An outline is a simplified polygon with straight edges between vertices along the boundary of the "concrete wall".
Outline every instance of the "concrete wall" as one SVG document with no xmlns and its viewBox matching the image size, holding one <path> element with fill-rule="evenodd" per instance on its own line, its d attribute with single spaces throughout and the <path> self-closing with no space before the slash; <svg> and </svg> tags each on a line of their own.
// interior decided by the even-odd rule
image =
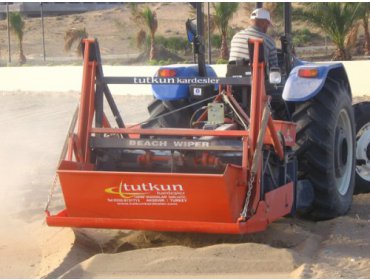
<svg viewBox="0 0 370 280">
<path fill-rule="evenodd" d="M 124 5 L 121 3 L 102 3 L 96 2 L 84 3 L 82 2 L 78 3 L 48 2 L 42 3 L 44 15 L 58 15 L 85 12 L 95 10 L 107 9 L 112 8 Z M 26 2 L 20 3 L 9 4 L 9 12 L 20 12 L 25 15 L 30 16 L 40 16 L 40 2 Z M 0 5 L 0 16 L 5 17 L 6 13 L 6 7 L 5 3 Z"/>
<path fill-rule="evenodd" d="M 0 68 L 0 91 L 26 91 L 37 92 L 41 91 L 50 92 L 62 92 L 75 91 L 79 92 L 81 88 L 82 70 L 82 66 L 51 66 L 47 67 L 4 67 Z M 357 96 L 370 95 L 370 79 L 368 74 L 370 70 L 370 60 L 365 61 L 357 61 L 343 62 L 350 80 L 353 96 Z M 158 66 L 104 66 L 104 72 L 106 76 L 152 76 L 157 70 Z M 113 93 L 121 95 L 125 94 L 138 95 L 151 95 L 151 90 L 149 85 L 109 85 Z M 215 70 L 220 77 L 224 77 L 226 72 L 226 65 L 214 65 Z"/>
</svg>

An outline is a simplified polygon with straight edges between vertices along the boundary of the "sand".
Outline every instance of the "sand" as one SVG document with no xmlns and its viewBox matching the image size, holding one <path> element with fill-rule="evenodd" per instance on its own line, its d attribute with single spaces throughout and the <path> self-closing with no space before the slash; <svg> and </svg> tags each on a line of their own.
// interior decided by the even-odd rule
<svg viewBox="0 0 370 280">
<path fill-rule="evenodd" d="M 289 277 L 320 278 L 365 278 L 370 276 L 370 194 L 355 195 L 351 212 L 346 216 L 324 222 L 315 223 L 294 218 L 284 218 L 270 225 L 266 232 L 244 236 L 173 233 L 162 233 L 139 231 L 50 228 L 45 225 L 43 210 L 54 174 L 55 168 L 70 120 L 78 100 L 78 92 L 58 94 L 27 92 L 0 92 L 0 102 L 3 106 L 0 112 L 0 127 L 3 132 L 0 148 L 1 178 L 0 190 L 1 194 L 0 212 L 2 223 L 0 227 L 0 278 L 129 278 L 158 277 L 162 278 L 185 277 L 220 278 L 285 278 Z M 152 97 L 146 96 L 117 96 L 116 100 L 125 119 L 129 122 L 136 122 L 146 117 L 146 106 Z M 51 210 L 55 211 L 63 207 L 63 200 L 58 190 L 53 200 Z"/>
<path fill-rule="evenodd" d="M 43 73 L 32 67 L 0 68 L 0 128 L 2 132 L 0 150 L 0 278 L 140 278 L 147 277 L 172 278 L 176 277 L 231 278 L 370 278 L 370 194 L 355 195 L 351 212 L 346 216 L 329 221 L 316 223 L 293 218 L 284 218 L 270 225 L 265 232 L 244 236 L 162 233 L 140 231 L 51 228 L 46 226 L 43 211 L 54 175 L 56 166 L 71 118 L 78 102 L 78 91 L 80 87 L 81 67 L 72 65 L 68 71 L 71 76 L 58 72 L 59 68 L 45 67 Z M 90 35 L 99 38 L 103 59 L 129 59 L 137 56 L 141 51 L 131 46 L 137 29 L 129 20 L 128 9 L 116 9 L 55 18 L 45 17 L 47 62 L 76 58 L 75 54 L 63 52 L 63 35 L 68 28 L 86 26 Z M 160 21 L 158 35 L 184 36 L 184 22 L 188 17 L 188 7 L 181 3 L 176 3 L 176 10 L 164 2 L 157 10 Z M 148 96 L 118 96 L 117 103 L 126 122 L 136 122 L 147 117 L 146 106 L 152 98 Z M 24 39 L 26 57 L 41 61 L 41 36 L 39 31 L 40 19 L 30 17 L 27 21 L 27 28 Z M 369 61 L 364 61 L 361 66 L 349 63 L 347 69 L 352 85 L 354 96 L 369 95 L 369 80 L 364 79 L 362 73 L 366 73 Z M 0 49 L 6 50 L 6 20 L 0 20 Z M 233 27 L 246 26 L 246 12 L 240 8 L 239 15 L 232 22 Z M 58 190 L 54 197 L 51 210 L 55 212 L 65 204 Z M 4 62 L 7 58 L 7 52 L 3 50 L 0 55 Z M 16 42 L 12 35 L 12 45 L 15 50 Z M 173 22 L 174 12 L 179 16 Z M 18 58 L 14 50 L 13 61 Z M 365 101 L 369 97 L 357 98 Z M 134 30 L 128 33 L 121 30 Z"/>
<path fill-rule="evenodd" d="M 116 237 L 109 245 L 105 252 L 96 255 L 66 271 L 61 278 L 167 278 L 197 277 L 206 278 L 368 278 L 370 274 L 370 247 L 368 234 L 370 227 L 369 201 L 370 197 L 368 194 L 354 196 L 354 203 L 350 212 L 347 216 L 324 222 L 315 223 L 291 218 L 285 218 L 271 225 L 268 230 L 262 233 L 240 236 L 143 232 L 136 232 L 118 233 Z"/>
</svg>

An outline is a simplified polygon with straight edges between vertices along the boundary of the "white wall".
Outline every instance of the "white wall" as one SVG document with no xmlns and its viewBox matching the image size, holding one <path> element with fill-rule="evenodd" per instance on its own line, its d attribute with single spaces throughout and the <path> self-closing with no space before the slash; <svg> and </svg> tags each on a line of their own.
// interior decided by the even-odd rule
<svg viewBox="0 0 370 280">
<path fill-rule="evenodd" d="M 75 91 L 79 92 L 81 88 L 82 70 L 81 66 L 47 66 L 42 67 L 0 67 L 0 91 L 50 92 L 62 92 Z M 357 61 L 343 62 L 350 80 L 353 96 L 370 95 L 370 60 L 365 61 Z M 156 66 L 103 66 L 105 76 L 152 76 L 158 67 Z M 150 85 L 110 85 L 112 93 L 121 95 L 125 94 L 138 95 L 151 95 Z M 226 65 L 214 65 L 215 70 L 220 77 L 225 76 L 226 70 Z"/>
</svg>

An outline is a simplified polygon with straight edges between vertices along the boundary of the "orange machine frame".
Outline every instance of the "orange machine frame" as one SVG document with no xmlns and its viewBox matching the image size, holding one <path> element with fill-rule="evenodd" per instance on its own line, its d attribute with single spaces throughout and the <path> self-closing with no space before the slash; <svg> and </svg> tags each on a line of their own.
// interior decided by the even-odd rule
<svg viewBox="0 0 370 280">
<path fill-rule="evenodd" d="M 47 209 L 46 221 L 49 226 L 85 227 L 104 228 L 115 228 L 145 230 L 242 234 L 265 230 L 268 224 L 289 213 L 292 208 L 294 197 L 294 183 L 290 182 L 261 196 L 261 160 L 259 161 L 248 211 L 249 217 L 241 217 L 241 212 L 245 203 L 253 155 L 256 149 L 258 134 L 261 129 L 262 113 L 268 101 L 265 91 L 265 63 L 258 60 L 260 46 L 264 42 L 258 38 L 250 41 L 254 46 L 254 51 L 251 99 L 251 110 L 250 119 L 242 112 L 250 125 L 249 130 L 228 130 L 224 131 L 192 129 L 173 129 L 111 128 L 104 114 L 102 127 L 92 127 L 95 112 L 96 74 L 99 62 L 91 57 L 90 53 L 96 41 L 92 39 L 84 39 L 84 50 L 83 79 L 77 127 L 77 132 L 71 134 L 68 140 L 68 150 L 58 169 L 58 173 L 67 209 L 53 216 Z M 242 139 L 242 166 L 228 164 L 223 174 L 156 173 L 152 172 L 117 172 L 97 171 L 90 161 L 90 151 L 89 140 L 91 135 L 105 135 L 116 134 L 139 137 L 143 135 L 160 136 L 214 136 Z M 273 146 L 278 156 L 283 160 L 284 148 L 279 140 L 277 130 L 286 136 L 285 146 L 293 146 L 295 139 L 295 127 L 293 123 L 274 120 L 269 116 L 263 144 Z M 226 86 L 226 91 L 229 98 L 238 106 L 232 96 L 230 86 Z M 202 159 L 206 164 L 215 160 L 205 157 Z"/>
</svg>

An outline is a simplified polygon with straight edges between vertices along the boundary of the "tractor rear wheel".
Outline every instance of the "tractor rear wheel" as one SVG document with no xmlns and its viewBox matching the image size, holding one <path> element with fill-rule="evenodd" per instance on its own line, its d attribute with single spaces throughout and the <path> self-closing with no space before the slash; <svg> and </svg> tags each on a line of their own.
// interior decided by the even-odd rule
<svg viewBox="0 0 370 280">
<path fill-rule="evenodd" d="M 293 119 L 297 124 L 297 137 L 295 149 L 298 160 L 299 177 L 302 179 L 309 179 L 314 187 L 315 197 L 312 207 L 306 214 L 311 218 L 317 220 L 330 219 L 347 213 L 351 205 L 354 185 L 355 161 L 355 131 L 354 116 L 349 93 L 345 84 L 328 78 L 323 88 L 313 99 L 297 104 L 293 115 Z"/>
<path fill-rule="evenodd" d="M 151 118 L 157 118 L 142 126 L 145 128 L 188 128 L 189 126 L 191 115 L 192 113 L 190 108 L 185 109 L 169 114 L 171 112 L 181 108 L 189 104 L 186 100 L 174 101 L 163 101 L 156 99 L 148 105 L 148 110 Z M 161 116 L 165 114 L 169 115 Z"/>
<path fill-rule="evenodd" d="M 370 102 L 361 102 L 353 106 L 354 110 L 356 125 L 356 168 L 355 192 L 358 193 L 370 192 Z"/>
</svg>

